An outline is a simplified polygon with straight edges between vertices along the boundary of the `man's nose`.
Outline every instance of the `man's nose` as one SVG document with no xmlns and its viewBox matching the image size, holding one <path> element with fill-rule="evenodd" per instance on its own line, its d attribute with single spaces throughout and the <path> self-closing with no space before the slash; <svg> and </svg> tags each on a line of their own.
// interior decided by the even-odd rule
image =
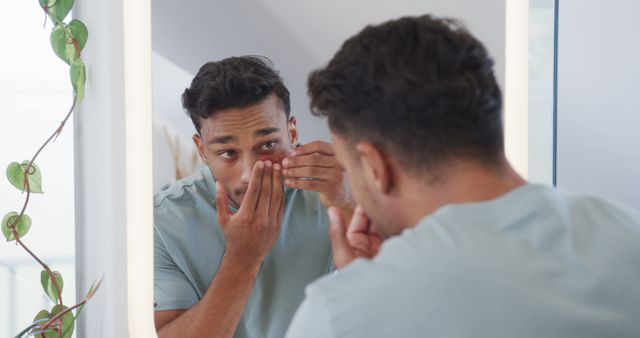
<svg viewBox="0 0 640 338">
<path fill-rule="evenodd" d="M 254 165 L 257 160 L 254 156 L 246 156 L 242 163 L 242 172 L 241 181 L 244 185 L 249 183 L 252 171 Z"/>
</svg>

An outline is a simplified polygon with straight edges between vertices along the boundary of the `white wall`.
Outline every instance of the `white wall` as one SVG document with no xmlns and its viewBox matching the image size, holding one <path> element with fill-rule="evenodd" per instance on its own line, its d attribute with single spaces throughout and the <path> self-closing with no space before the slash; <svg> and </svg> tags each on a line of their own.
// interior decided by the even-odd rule
<svg viewBox="0 0 640 338">
<path fill-rule="evenodd" d="M 373 0 L 311 0 L 307 1 L 279 0 L 234 1 L 212 0 L 168 1 L 154 0 L 152 4 L 153 18 L 153 50 L 194 75 L 203 63 L 234 55 L 257 54 L 268 56 L 280 70 L 292 95 L 292 110 L 298 119 L 303 143 L 315 139 L 329 139 L 325 122 L 312 116 L 309 112 L 306 91 L 306 79 L 310 71 L 325 64 L 337 50 L 345 39 L 361 30 L 366 24 L 377 23 L 404 15 L 433 14 L 460 18 L 487 46 L 496 61 L 496 70 L 500 85 L 504 84 L 505 72 L 505 0 L 474 1 L 470 0 L 401 0 L 395 1 Z M 179 93 L 167 93 L 167 97 L 174 97 L 179 101 Z"/>
<path fill-rule="evenodd" d="M 618 200 L 640 208 L 640 106 L 638 102 L 640 71 L 640 46 L 639 42 L 640 22 L 636 17 L 640 10 L 640 1 L 615 0 L 604 2 L 596 0 L 562 0 L 559 10 L 558 117 L 558 161 L 557 174 L 558 186 L 581 192 L 600 195 Z"/>
<path fill-rule="evenodd" d="M 178 179 L 193 173 L 201 162 L 192 139 L 195 129 L 191 121 L 183 111 L 179 95 L 189 86 L 194 75 L 181 68 L 158 53 L 152 52 L 152 59 L 153 125 L 153 177 L 154 193 L 158 192 L 169 184 L 174 182 Z"/>
</svg>

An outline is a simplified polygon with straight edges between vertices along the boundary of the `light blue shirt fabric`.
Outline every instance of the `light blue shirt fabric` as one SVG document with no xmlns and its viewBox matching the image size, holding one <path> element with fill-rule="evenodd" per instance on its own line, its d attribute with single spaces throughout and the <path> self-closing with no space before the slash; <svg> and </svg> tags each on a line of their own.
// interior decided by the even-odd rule
<svg viewBox="0 0 640 338">
<path fill-rule="evenodd" d="M 154 233 L 155 311 L 179 309 L 189 309 L 199 301 L 206 292 L 220 265 L 225 249 L 225 238 L 217 222 L 217 213 L 215 205 L 215 184 L 208 168 L 204 167 L 194 175 L 177 182 L 155 196 L 154 221 Z M 285 210 L 279 238 L 263 262 L 244 312 L 234 335 L 235 338 L 283 337 L 296 309 L 303 299 L 305 285 L 334 269 L 328 235 L 328 216 L 326 210 L 321 204 L 317 193 L 293 189 L 285 189 Z"/>
<path fill-rule="evenodd" d="M 495 200 L 472 204 L 448 205 L 422 220 L 416 227 L 386 241 L 375 259 L 356 261 L 335 275 L 327 276 L 307 287 L 305 300 L 296 314 L 287 335 L 288 338 L 376 337 L 442 337 L 539 338 L 640 337 L 640 214 L 635 210 L 596 198 L 576 196 L 539 185 L 525 185 Z"/>
</svg>

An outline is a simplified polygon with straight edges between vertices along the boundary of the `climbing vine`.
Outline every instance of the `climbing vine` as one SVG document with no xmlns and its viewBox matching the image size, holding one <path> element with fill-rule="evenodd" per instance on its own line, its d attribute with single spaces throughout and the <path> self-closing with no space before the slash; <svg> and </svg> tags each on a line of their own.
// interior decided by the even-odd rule
<svg viewBox="0 0 640 338">
<path fill-rule="evenodd" d="M 66 123 L 78 105 L 83 100 L 86 77 L 86 69 L 80 55 L 88 40 L 88 29 L 82 21 L 75 19 L 65 22 L 74 5 L 74 0 L 38 0 L 45 15 L 45 28 L 47 19 L 52 21 L 53 27 L 49 37 L 53 51 L 62 60 L 69 65 L 69 73 L 73 94 L 71 106 L 60 124 L 37 150 L 30 160 L 9 163 L 6 170 L 6 176 L 9 182 L 17 189 L 23 192 L 25 198 L 19 211 L 12 211 L 5 214 L 0 225 L 3 234 L 8 242 L 14 242 L 36 261 L 42 268 L 40 276 L 41 284 L 45 293 L 53 303 L 52 308 L 39 311 L 34 318 L 33 322 L 15 336 L 16 338 L 30 336 L 49 338 L 67 338 L 72 336 L 75 328 L 75 322 L 84 306 L 93 296 L 99 287 L 102 280 L 93 283 L 84 298 L 74 305 L 69 307 L 63 302 L 62 295 L 64 280 L 60 272 L 53 270 L 31 250 L 23 240 L 31 228 L 32 222 L 27 210 L 32 194 L 42 194 L 42 172 L 36 164 L 37 158 L 49 143 L 57 138 L 61 134 Z"/>
</svg>

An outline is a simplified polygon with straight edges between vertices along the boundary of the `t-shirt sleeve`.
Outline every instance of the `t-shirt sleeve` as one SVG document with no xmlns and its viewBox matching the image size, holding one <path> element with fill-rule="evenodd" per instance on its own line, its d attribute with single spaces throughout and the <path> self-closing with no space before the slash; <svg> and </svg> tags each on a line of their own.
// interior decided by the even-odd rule
<svg viewBox="0 0 640 338">
<path fill-rule="evenodd" d="M 292 320 L 287 332 L 286 338 L 330 338 L 335 337 L 333 332 L 332 325 L 330 318 L 330 311 L 325 301 L 320 293 L 311 291 L 313 288 L 307 288 L 306 297 L 298 309 Z"/>
<path fill-rule="evenodd" d="M 183 272 L 172 259 L 156 228 L 154 230 L 154 311 L 158 311 L 182 309 L 188 309 L 195 305 L 198 301 L 196 291 Z"/>
</svg>

